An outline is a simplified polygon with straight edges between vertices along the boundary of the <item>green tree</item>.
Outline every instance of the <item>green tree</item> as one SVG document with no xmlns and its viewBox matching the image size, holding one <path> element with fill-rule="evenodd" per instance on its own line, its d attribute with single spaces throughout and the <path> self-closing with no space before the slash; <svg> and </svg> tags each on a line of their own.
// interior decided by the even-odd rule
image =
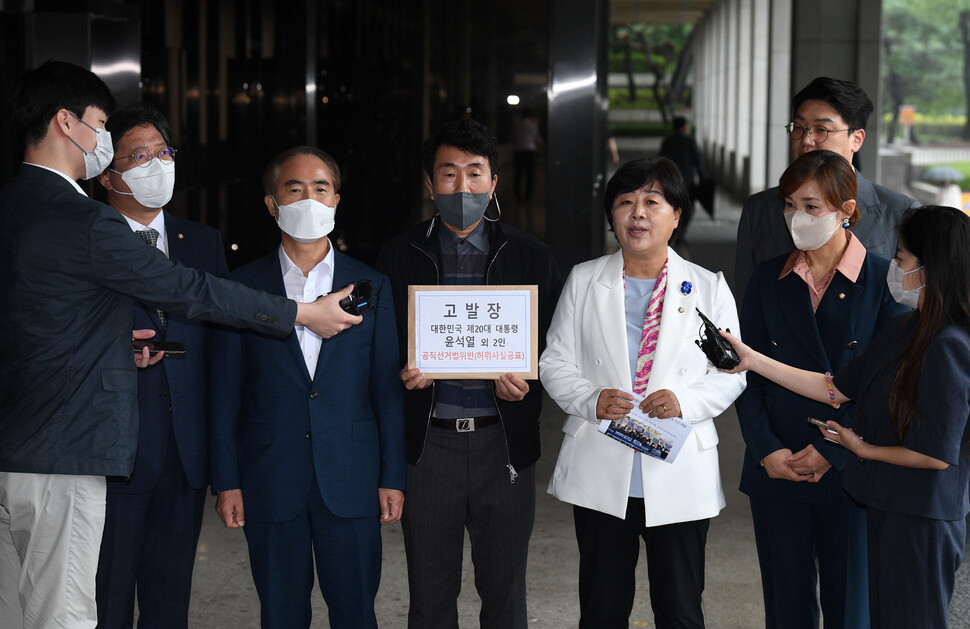
<svg viewBox="0 0 970 629">
<path fill-rule="evenodd" d="M 652 91 L 664 122 L 669 124 L 671 104 L 682 100 L 684 93 L 683 82 L 686 71 L 683 66 L 690 63 L 692 56 L 684 53 L 692 44 L 692 25 L 684 24 L 638 24 L 614 25 L 610 38 L 610 71 L 626 73 L 630 101 L 636 101 L 635 73 L 649 73 L 653 75 Z M 670 90 L 672 83 L 676 89 Z"/>
<path fill-rule="evenodd" d="M 897 132 L 899 107 L 904 104 L 915 105 L 919 111 L 932 114 L 955 114 L 967 110 L 970 103 L 970 0 L 884 0 L 883 47 L 884 57 L 883 72 L 887 95 L 886 106 L 893 116 L 888 139 L 893 140 Z M 964 126 L 963 138 L 970 138 L 970 126 Z"/>
</svg>

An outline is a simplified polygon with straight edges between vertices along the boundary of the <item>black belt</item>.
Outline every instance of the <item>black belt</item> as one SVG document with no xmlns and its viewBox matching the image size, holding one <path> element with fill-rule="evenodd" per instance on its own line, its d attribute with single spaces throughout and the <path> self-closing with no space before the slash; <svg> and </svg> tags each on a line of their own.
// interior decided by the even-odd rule
<svg viewBox="0 0 970 629">
<path fill-rule="evenodd" d="M 466 432 L 472 432 L 479 429 L 494 425 L 499 423 L 500 419 L 498 415 L 492 415 L 488 416 L 452 419 L 430 418 L 430 425 L 436 428 L 445 429 L 461 433 Z"/>
</svg>

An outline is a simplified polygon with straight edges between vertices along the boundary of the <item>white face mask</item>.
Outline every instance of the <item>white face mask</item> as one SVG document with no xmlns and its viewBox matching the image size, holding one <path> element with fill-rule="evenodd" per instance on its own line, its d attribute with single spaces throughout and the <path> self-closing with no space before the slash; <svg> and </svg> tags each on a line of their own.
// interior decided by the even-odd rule
<svg viewBox="0 0 970 629">
<path fill-rule="evenodd" d="M 785 219 L 796 248 L 805 251 L 817 250 L 827 243 L 840 226 L 841 223 L 838 212 L 832 212 L 826 216 L 818 217 L 811 215 L 806 212 L 794 210 L 785 213 Z"/>
<path fill-rule="evenodd" d="M 891 294 L 895 300 L 902 305 L 915 309 L 918 307 L 919 294 L 925 284 L 915 289 L 904 289 L 902 285 L 904 276 L 922 270 L 923 264 L 913 270 L 904 272 L 898 265 L 895 259 L 890 261 L 887 277 L 887 284 Z"/>
<path fill-rule="evenodd" d="M 75 117 L 81 123 L 94 131 L 96 135 L 96 148 L 92 151 L 86 151 L 71 138 L 67 137 L 83 153 L 85 166 L 85 174 L 83 178 L 85 181 L 91 179 L 102 173 L 111 163 L 114 157 L 114 152 L 110 132 L 104 129 L 97 129 L 89 125 L 73 113 L 71 115 Z"/>
<path fill-rule="evenodd" d="M 163 161 L 156 157 L 152 159 L 146 167 L 134 167 L 120 174 L 122 179 L 130 187 L 131 192 L 124 192 L 116 189 L 113 191 L 119 194 L 133 196 L 136 201 L 145 207 L 152 208 L 162 208 L 171 198 L 173 193 L 175 181 L 175 166 L 174 161 Z M 119 172 L 111 168 L 112 172 Z"/>
<path fill-rule="evenodd" d="M 334 227 L 335 207 L 331 207 L 313 199 L 304 199 L 288 205 L 280 205 L 273 199 L 278 208 L 277 221 L 281 230 L 298 242 L 307 243 L 314 242 L 328 235 Z"/>
</svg>

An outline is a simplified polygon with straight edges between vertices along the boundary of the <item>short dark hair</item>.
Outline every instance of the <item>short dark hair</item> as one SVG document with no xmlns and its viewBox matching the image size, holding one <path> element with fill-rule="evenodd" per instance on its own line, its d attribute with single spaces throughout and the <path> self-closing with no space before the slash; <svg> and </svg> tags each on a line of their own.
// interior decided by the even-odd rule
<svg viewBox="0 0 970 629">
<path fill-rule="evenodd" d="M 49 60 L 37 68 L 23 72 L 14 86 L 11 98 L 11 110 L 14 126 L 25 143 L 32 146 L 41 142 L 47 134 L 51 120 L 59 110 L 66 109 L 81 119 L 88 107 L 96 107 L 102 110 L 110 117 L 116 107 L 116 102 L 106 84 L 94 73 L 71 63 Z"/>
<path fill-rule="evenodd" d="M 607 183 L 603 200 L 603 206 L 610 229 L 614 229 L 613 216 L 613 204 L 618 196 L 635 191 L 649 183 L 658 184 L 665 200 L 674 208 L 681 210 L 678 226 L 674 229 L 669 243 L 675 243 L 679 237 L 686 229 L 692 214 L 693 204 L 685 181 L 675 163 L 664 157 L 639 159 L 628 162 L 620 167 Z"/>
<path fill-rule="evenodd" d="M 779 191 L 783 197 L 790 197 L 806 182 L 813 181 L 817 184 L 825 201 L 835 208 L 840 208 L 846 201 L 857 198 L 857 181 L 853 168 L 842 155 L 822 149 L 807 152 L 795 160 L 783 173 L 779 181 Z M 860 220 L 860 212 L 857 205 L 849 219 L 849 225 L 853 226 Z"/>
<path fill-rule="evenodd" d="M 443 145 L 453 146 L 463 151 L 476 155 L 480 155 L 488 159 L 491 173 L 493 177 L 497 174 L 498 162 L 498 144 L 496 139 L 484 125 L 472 119 L 461 119 L 445 124 L 431 137 L 424 142 L 422 149 L 422 158 L 425 171 L 429 178 L 433 179 L 433 170 L 438 148 Z"/>
<path fill-rule="evenodd" d="M 330 169 L 333 180 L 334 193 L 339 193 L 341 182 L 340 170 L 334 158 L 329 154 L 319 149 L 305 145 L 301 145 L 284 150 L 277 154 L 269 163 L 264 171 L 262 179 L 265 194 L 274 195 L 278 181 L 280 168 L 288 159 L 301 155 L 309 155 L 320 159 Z"/>
<path fill-rule="evenodd" d="M 676 131 L 681 129 L 687 126 L 688 122 L 687 118 L 682 116 L 678 116 L 673 119 L 672 124 L 674 130 Z"/>
<path fill-rule="evenodd" d="M 793 117 L 803 103 L 809 100 L 817 100 L 824 101 L 836 110 L 849 127 L 850 131 L 858 129 L 865 129 L 869 118 L 873 111 L 874 107 L 872 102 L 865 92 L 857 83 L 826 77 L 817 77 L 795 95 L 792 102 Z"/>
<path fill-rule="evenodd" d="M 171 145 L 171 128 L 166 118 L 154 105 L 147 103 L 137 103 L 123 107 L 110 116 L 105 126 L 106 130 L 111 133 L 113 146 L 116 152 L 121 140 L 131 129 L 144 126 L 153 126 L 160 134 L 166 144 Z"/>
</svg>

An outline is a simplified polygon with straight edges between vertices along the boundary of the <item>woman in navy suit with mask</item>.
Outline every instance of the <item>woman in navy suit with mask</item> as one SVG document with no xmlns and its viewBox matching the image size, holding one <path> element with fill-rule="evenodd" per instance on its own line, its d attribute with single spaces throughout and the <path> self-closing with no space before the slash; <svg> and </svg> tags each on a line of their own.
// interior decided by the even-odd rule
<svg viewBox="0 0 970 629">
<path fill-rule="evenodd" d="M 964 554 L 970 470 L 970 219 L 956 208 L 926 206 L 907 212 L 900 227 L 897 253 L 886 278 L 894 299 L 917 310 L 896 317 L 880 331 L 868 349 L 832 376 L 789 366 L 756 352 L 727 334 L 742 360 L 738 370 L 749 369 L 796 393 L 833 406 L 856 400 L 853 428 L 832 420 L 819 430 L 849 450 L 844 475 L 844 488 L 867 512 L 870 614 L 873 628 L 945 628 L 956 573 Z"/>
<path fill-rule="evenodd" d="M 852 426 L 853 403 L 837 408 L 801 397 L 753 373 L 736 405 L 746 447 L 740 489 L 749 496 L 762 577 L 767 629 L 817 629 L 820 607 L 826 629 L 845 627 L 855 629 L 869 627 L 865 512 L 842 490 L 845 451 L 827 440 L 806 419 L 811 416 Z M 856 178 L 850 164 L 837 153 L 821 150 L 803 154 L 781 176 L 779 190 L 785 199 L 785 216 L 797 251 L 765 262 L 756 269 L 746 290 L 740 322 L 747 343 L 754 349 L 787 364 L 814 371 L 835 372 L 866 349 L 878 329 L 905 309 L 892 298 L 885 281 L 890 261 L 868 253 L 860 240 L 847 229 L 861 219 L 856 204 Z"/>
</svg>

